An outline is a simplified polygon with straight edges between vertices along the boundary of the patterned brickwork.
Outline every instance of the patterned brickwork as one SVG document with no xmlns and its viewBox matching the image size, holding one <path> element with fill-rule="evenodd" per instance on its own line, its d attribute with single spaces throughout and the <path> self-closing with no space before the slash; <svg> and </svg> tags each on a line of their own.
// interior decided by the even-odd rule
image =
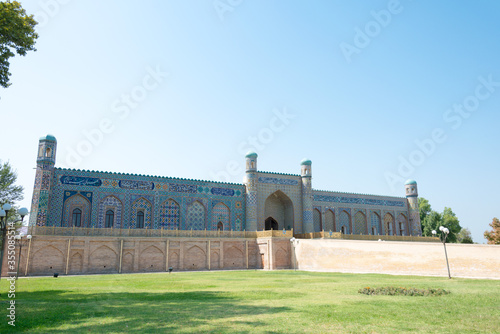
<svg viewBox="0 0 500 334">
<path fill-rule="evenodd" d="M 313 211 L 314 228 L 314 232 L 318 232 L 322 230 L 322 218 L 321 213 L 319 208 L 314 208 Z"/>
<path fill-rule="evenodd" d="M 365 214 L 360 211 L 356 213 L 354 217 L 354 234 L 367 234 L 366 229 L 366 218 Z"/>
<path fill-rule="evenodd" d="M 252 230 L 256 230 L 258 227 L 257 221 L 258 217 L 257 215 L 258 207 L 258 177 L 256 172 L 251 171 L 247 171 L 245 179 L 246 197 L 246 218 L 247 220 L 246 225 Z M 247 165 L 250 163 L 247 161 Z"/>
<path fill-rule="evenodd" d="M 191 230 L 189 229 L 196 230 L 204 230 L 206 227 L 206 215 L 205 208 L 201 202 L 197 201 L 193 201 L 187 208 L 187 216 L 186 229 Z"/>
<path fill-rule="evenodd" d="M 218 183 L 216 182 L 156 177 L 98 172 L 61 169 L 54 169 L 52 196 L 48 225 L 54 225 L 59 226 L 63 219 L 62 208 L 64 204 L 64 191 L 83 191 L 92 193 L 94 197 L 99 198 L 99 203 L 108 196 L 114 196 L 123 203 L 120 226 L 124 228 L 135 228 L 137 207 L 132 208 L 132 203 L 140 197 L 147 199 L 151 205 L 151 212 L 148 217 L 145 211 L 145 227 L 157 229 L 163 228 L 170 229 L 185 229 L 187 218 L 187 206 L 195 199 L 202 201 L 207 210 L 207 215 L 211 215 L 211 207 L 217 203 L 224 202 L 230 209 L 230 230 L 245 230 L 245 189 L 244 185 Z M 91 226 L 97 227 L 104 219 L 99 205 L 91 206 L 90 221 Z M 163 203 L 169 199 L 173 200 L 179 205 L 178 216 L 173 208 L 167 209 Z M 115 222 L 118 219 L 115 211 Z M 239 216 L 238 226 L 235 225 Z"/>
<path fill-rule="evenodd" d="M 161 204 L 160 209 L 160 226 L 165 229 L 172 230 L 179 229 L 180 223 L 180 207 L 178 203 L 172 199 L 168 199 Z"/>
<path fill-rule="evenodd" d="M 302 215 L 303 219 L 302 226 L 303 229 L 306 233 L 313 232 L 314 228 L 313 207 L 313 197 L 312 190 L 311 177 L 302 177 L 302 209 L 303 213 Z"/>
<path fill-rule="evenodd" d="M 266 210 L 266 203 L 271 204 L 275 201 L 268 201 L 273 196 L 280 194 L 279 196 L 283 206 L 283 217 L 288 213 L 287 226 L 280 225 L 280 228 L 291 226 L 289 227 L 294 229 L 294 231 L 300 231 L 302 227 L 302 206 L 301 197 L 302 197 L 300 176 L 296 175 L 282 174 L 276 173 L 258 172 L 258 178 L 268 178 L 273 182 L 265 183 L 257 183 L 257 190 L 256 194 L 257 198 L 257 229 L 262 231 L 265 227 L 265 220 L 267 217 L 265 213 L 270 211 L 269 206 Z M 297 182 L 284 181 L 282 180 L 291 180 Z M 311 208 L 311 222 L 312 220 L 312 206 Z M 283 224 L 283 222 L 278 221 L 279 224 Z"/>
<path fill-rule="evenodd" d="M 73 227 L 74 225 L 72 220 L 74 209 L 81 209 L 81 227 L 90 227 L 91 198 L 91 193 L 86 193 L 66 192 L 65 196 L 67 197 L 64 203 L 64 212 L 63 221 L 61 222 L 61 226 L 66 227 Z"/>
<path fill-rule="evenodd" d="M 376 212 L 372 212 L 371 215 L 370 222 L 371 220 L 371 230 L 368 232 L 371 234 L 380 234 L 380 233 L 382 230 L 381 223 L 380 214 Z"/>
<path fill-rule="evenodd" d="M 113 228 L 122 228 L 122 217 L 123 205 L 121 201 L 117 197 L 113 196 L 107 196 L 100 202 L 99 211 L 99 220 L 98 227 L 105 227 L 105 216 L 107 210 L 112 210 L 114 214 Z"/>
<path fill-rule="evenodd" d="M 350 226 L 351 224 L 350 209 L 349 212 L 345 209 L 342 209 L 340 212 L 340 220 L 337 232 L 339 232 L 343 230 L 343 227 L 346 234 L 350 234 L 351 232 Z"/>
<path fill-rule="evenodd" d="M 328 232 L 330 231 L 334 232 L 335 230 L 335 216 L 334 211 L 330 210 L 332 209 L 327 209 L 325 213 L 325 221 L 323 229 Z"/>
<path fill-rule="evenodd" d="M 144 227 L 151 229 L 152 227 L 152 205 L 150 201 L 143 197 L 140 197 L 132 202 L 131 208 L 130 225 L 131 228 L 137 228 L 136 223 L 137 225 L 137 217 L 138 211 L 142 211 L 144 214 Z"/>
<path fill-rule="evenodd" d="M 210 230 L 214 231 L 218 229 L 218 225 L 220 221 L 223 225 L 223 230 L 227 231 L 228 230 L 230 229 L 230 211 L 229 209 L 226 205 L 222 203 L 218 203 L 213 207 L 212 211 L 212 215 L 211 224 L 209 230 Z"/>
<path fill-rule="evenodd" d="M 390 213 L 386 213 L 384 217 L 384 224 L 383 229 L 384 227 L 384 234 L 391 235 L 393 235 L 394 227 L 394 217 Z"/>
<path fill-rule="evenodd" d="M 406 217 L 403 213 L 399 213 L 401 214 L 398 214 L 397 223 L 397 234 L 400 235 L 408 235 L 408 222 Z"/>
<path fill-rule="evenodd" d="M 144 211 L 144 227 L 150 229 L 201 229 L 216 230 L 218 223 L 222 222 L 225 230 L 237 231 L 248 230 L 261 230 L 265 228 L 266 211 L 279 216 L 279 228 L 293 228 L 296 233 L 324 230 L 340 231 L 343 225 L 345 233 L 374 233 L 372 228 L 376 226 L 376 233 L 386 233 L 385 217 L 388 212 L 392 218 L 390 233 L 401 234 L 400 222 L 405 234 L 421 235 L 418 210 L 416 184 L 407 185 L 407 198 L 356 194 L 312 190 L 311 162 L 303 161 L 300 175 L 257 171 L 257 154 L 248 155 L 246 159 L 247 172 L 244 184 L 227 183 L 166 177 L 54 168 L 57 145 L 53 136 L 46 136 L 40 140 L 37 159 L 37 166 L 29 225 L 50 226 L 72 226 L 70 211 L 79 206 L 83 207 L 82 223 L 89 227 L 104 227 L 106 211 L 113 210 L 113 228 L 136 228 L 137 211 Z M 375 211 L 379 218 L 372 218 Z M 266 203 L 270 203 L 270 207 L 266 209 Z"/>
<path fill-rule="evenodd" d="M 314 201 L 323 202 L 345 203 L 350 204 L 358 204 L 376 206 L 387 206 L 404 207 L 406 202 L 402 200 L 398 201 L 375 199 L 365 198 L 352 197 L 338 196 L 332 196 L 322 195 L 316 194 L 318 195 L 314 195 Z"/>
</svg>

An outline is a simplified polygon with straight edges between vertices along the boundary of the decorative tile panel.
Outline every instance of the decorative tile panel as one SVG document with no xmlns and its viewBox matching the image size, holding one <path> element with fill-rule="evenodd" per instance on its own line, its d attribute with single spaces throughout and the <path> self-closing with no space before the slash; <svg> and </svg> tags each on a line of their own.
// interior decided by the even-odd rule
<svg viewBox="0 0 500 334">
<path fill-rule="evenodd" d="M 268 177 L 259 177 L 258 179 L 259 183 L 268 183 L 272 184 L 289 185 L 297 185 L 300 183 L 296 180 L 291 179 L 287 179 Z"/>
<path fill-rule="evenodd" d="M 343 203 L 350 204 L 357 204 L 387 206 L 405 207 L 405 201 L 382 200 L 365 198 L 357 198 L 337 196 L 331 196 L 315 194 L 314 197 L 314 201 L 327 202 Z"/>
</svg>

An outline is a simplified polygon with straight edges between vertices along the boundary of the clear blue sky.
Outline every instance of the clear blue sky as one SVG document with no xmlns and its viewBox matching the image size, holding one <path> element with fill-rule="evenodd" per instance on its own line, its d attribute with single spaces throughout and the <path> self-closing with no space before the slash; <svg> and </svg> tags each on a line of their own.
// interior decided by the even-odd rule
<svg viewBox="0 0 500 334">
<path fill-rule="evenodd" d="M 404 179 L 417 179 L 420 196 L 427 198 L 437 212 L 451 206 L 462 226 L 471 229 L 475 242 L 484 242 L 483 234 L 494 216 L 500 217 L 499 178 L 500 69 L 498 59 L 500 52 L 500 3 L 495 1 L 256 1 L 79 1 L 38 0 L 21 2 L 25 9 L 39 20 L 37 50 L 11 62 L 11 88 L 0 89 L 3 144 L 0 150 L 0 159 L 7 160 L 18 170 L 18 182 L 25 187 L 23 206 L 30 207 L 38 137 L 50 133 L 58 139 L 57 166 L 95 170 L 242 182 L 244 152 L 253 148 L 259 155 L 259 170 L 299 174 L 299 161 L 306 156 L 313 161 L 313 188 L 318 189 L 386 195 L 404 196 Z M 92 144 L 85 133 L 94 134 Z M 107 133 L 98 135 L 99 126 Z"/>
</svg>

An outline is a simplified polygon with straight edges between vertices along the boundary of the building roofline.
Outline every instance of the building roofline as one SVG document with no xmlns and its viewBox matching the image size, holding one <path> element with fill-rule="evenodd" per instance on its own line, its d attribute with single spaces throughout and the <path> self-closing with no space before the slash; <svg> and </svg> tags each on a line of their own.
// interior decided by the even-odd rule
<svg viewBox="0 0 500 334">
<path fill-rule="evenodd" d="M 406 197 L 393 196 L 383 195 L 368 194 L 358 193 L 345 192 L 333 191 L 326 190 L 312 189 L 312 191 L 328 192 L 331 193 L 340 194 L 355 195 L 364 196 L 383 197 L 387 197 L 401 199 L 406 199 Z"/>
<path fill-rule="evenodd" d="M 293 176 L 302 177 L 298 174 L 281 173 L 276 172 L 260 171 L 260 170 L 256 172 L 261 173 L 277 175 Z"/>
<path fill-rule="evenodd" d="M 236 183 L 217 181 L 204 180 L 198 179 L 194 179 L 175 177 L 163 176 L 153 175 L 139 174 L 129 173 L 111 172 L 94 170 L 76 169 L 56 167 L 55 166 L 54 170 L 67 171 L 85 172 L 94 173 L 102 173 L 111 175 L 124 176 L 146 177 L 164 179 L 173 180 L 194 181 L 212 183 L 229 185 L 240 186 L 244 186 L 244 183 Z"/>
</svg>

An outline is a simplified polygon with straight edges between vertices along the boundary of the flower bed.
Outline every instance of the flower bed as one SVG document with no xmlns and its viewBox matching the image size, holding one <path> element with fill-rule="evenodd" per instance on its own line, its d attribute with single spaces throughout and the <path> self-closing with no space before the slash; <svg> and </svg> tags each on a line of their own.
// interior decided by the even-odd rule
<svg viewBox="0 0 500 334">
<path fill-rule="evenodd" d="M 437 296 L 449 294 L 451 292 L 443 289 L 423 289 L 400 287 L 380 287 L 376 288 L 366 287 L 365 288 L 359 289 L 358 293 L 370 295 L 392 295 L 415 296 Z"/>
</svg>

